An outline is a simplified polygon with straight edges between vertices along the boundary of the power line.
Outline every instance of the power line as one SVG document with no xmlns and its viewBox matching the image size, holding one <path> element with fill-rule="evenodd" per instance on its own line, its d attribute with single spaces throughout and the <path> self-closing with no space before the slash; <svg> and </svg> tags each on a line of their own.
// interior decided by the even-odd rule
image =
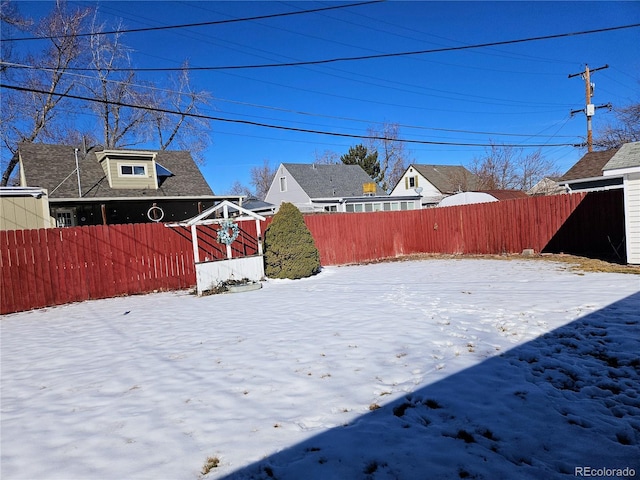
<svg viewBox="0 0 640 480">
<path fill-rule="evenodd" d="M 432 141 L 409 139 L 391 138 L 373 135 L 363 135 L 307 129 L 255 122 L 246 120 L 232 119 L 192 113 L 188 113 L 155 107 L 150 107 L 98 99 L 69 94 L 53 93 L 42 90 L 11 85 L 0 84 L 0 88 L 5 88 L 18 91 L 49 95 L 91 102 L 145 110 L 200 119 L 233 123 L 289 131 L 315 134 L 347 138 L 353 138 L 371 140 L 392 140 L 404 143 L 432 145 L 464 146 L 469 147 L 490 147 L 495 144 L 490 143 L 467 143 Z M 550 144 L 500 144 L 506 147 L 562 147 L 569 146 L 578 147 L 583 145 L 578 145 L 569 143 L 557 144 Z"/>
<path fill-rule="evenodd" d="M 250 103 L 220 98 L 216 98 L 217 101 L 234 104 L 277 111 L 287 113 L 324 118 L 371 124 L 379 122 L 348 117 L 327 115 L 283 108 Z M 477 131 L 458 129 L 451 129 L 405 124 L 398 124 L 399 127 L 412 129 L 456 133 L 460 133 L 482 135 L 511 136 L 516 137 L 548 137 L 548 135 L 524 133 L 526 134 L 497 132 Z M 576 138 L 576 135 L 557 135 L 553 137 Z"/>
<path fill-rule="evenodd" d="M 36 37 L 28 37 L 8 39 L 3 39 L 3 41 L 27 41 L 49 39 L 76 37 L 84 37 L 98 35 L 102 35 L 156 31 L 216 25 L 249 21 L 260 20 L 311 13 L 354 7 L 384 2 L 386 0 L 372 0 L 350 4 L 325 7 L 299 11 L 240 18 L 185 24 L 174 25 L 154 27 L 145 27 L 133 29 L 105 31 L 101 32 L 82 33 L 73 35 L 59 35 Z"/>
<path fill-rule="evenodd" d="M 380 123 L 372 120 L 366 120 L 349 117 L 329 115 L 285 108 L 232 100 L 218 97 L 214 97 L 214 101 L 268 110 L 299 115 L 370 124 Z M 522 134 L 516 133 L 477 131 L 458 129 L 449 129 L 407 124 L 397 124 L 401 127 L 411 129 L 482 135 L 508 136 L 515 137 L 549 137 L 549 135 L 534 134 L 526 133 Z M 154 87 L 156 86 L 139 84 L 117 80 L 105 79 L 109 83 L 120 84 L 162 92 L 182 95 L 186 93 L 164 88 Z M 0 65 L 11 67 L 53 72 L 55 69 L 0 61 Z M 90 75 L 68 72 L 61 72 L 70 76 L 88 79 L 93 79 Z M 576 135 L 555 135 L 552 137 L 576 138 Z M 243 116 L 255 117 L 255 115 L 245 115 Z M 235 113 L 222 111 L 224 113 Z"/>
<path fill-rule="evenodd" d="M 356 61 L 417 55 L 455 51 L 514 44 L 584 35 L 607 32 L 640 27 L 640 23 L 628 25 L 550 35 L 475 44 L 415 51 L 378 54 L 305 61 L 278 63 L 228 66 L 186 67 L 172 67 L 162 68 L 158 67 L 140 68 L 112 68 L 111 71 L 133 71 L 148 72 L 171 71 L 204 71 L 273 68 L 327 64 L 348 61 Z M 95 71 L 95 68 L 70 67 L 69 70 L 84 71 Z"/>
<path fill-rule="evenodd" d="M 342 76 L 325 72 L 319 72 L 319 73 L 330 76 L 343 79 L 361 84 L 366 84 L 381 88 L 390 89 L 394 91 L 402 91 L 410 93 L 429 97 L 450 99 L 456 101 L 460 101 L 467 97 L 471 98 L 467 102 L 483 104 L 497 105 L 520 108 L 526 106 L 538 108 L 553 107 L 565 107 L 574 106 L 571 104 L 562 104 L 542 103 L 538 102 L 534 104 L 524 101 L 504 99 L 459 93 L 425 87 L 425 86 L 401 82 L 393 82 L 394 87 L 381 84 Z M 46 71 L 53 71 L 53 69 L 31 65 L 4 62 L 0 61 L 0 66 L 5 66 L 11 68 L 16 68 Z M 369 75 L 357 74 L 353 74 L 358 77 L 362 77 L 368 79 L 379 80 L 383 82 L 392 83 L 387 80 Z M 288 86 L 286 87 L 326 95 L 345 98 L 343 96 Z M 426 91 L 431 91 L 446 94 L 455 95 L 451 97 L 426 93 Z M 90 78 L 86 75 L 66 71 L 62 73 L 69 75 L 73 75 Z M 417 92 L 409 89 L 401 88 L 395 85 L 405 86 L 422 90 Z M 270 83 L 276 85 L 285 86 L 277 83 L 262 81 L 264 83 Z M 338 69 L 333 69 L 329 66 L 330 70 L 342 71 Z M 390 105 L 386 102 L 375 102 L 385 104 Z"/>
</svg>

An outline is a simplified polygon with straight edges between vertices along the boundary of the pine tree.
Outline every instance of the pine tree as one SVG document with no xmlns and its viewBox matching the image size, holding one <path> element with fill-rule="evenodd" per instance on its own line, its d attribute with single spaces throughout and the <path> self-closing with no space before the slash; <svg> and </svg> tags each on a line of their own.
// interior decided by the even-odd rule
<svg viewBox="0 0 640 480">
<path fill-rule="evenodd" d="M 341 156 L 340 158 L 343 163 L 349 165 L 360 165 L 370 177 L 376 181 L 378 181 L 381 171 L 378 159 L 378 152 L 376 151 L 370 152 L 364 145 L 360 144 L 354 147 L 350 147 L 348 153 Z"/>
<path fill-rule="evenodd" d="M 319 254 L 312 236 L 305 223 L 302 214 L 293 204 L 284 202 L 280 207 L 266 231 L 264 241 L 264 247 L 265 275 L 270 278 L 280 278 L 297 279 L 307 277 L 319 272 L 320 268 Z"/>
</svg>

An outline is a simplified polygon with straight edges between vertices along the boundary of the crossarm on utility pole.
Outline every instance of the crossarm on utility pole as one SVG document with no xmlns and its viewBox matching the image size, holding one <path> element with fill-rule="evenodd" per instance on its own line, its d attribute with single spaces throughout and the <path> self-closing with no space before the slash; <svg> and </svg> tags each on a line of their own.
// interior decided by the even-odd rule
<svg viewBox="0 0 640 480">
<path fill-rule="evenodd" d="M 586 106 L 584 111 L 587 118 L 587 144 L 588 152 L 593 152 L 592 123 L 591 118 L 595 112 L 595 107 L 591 104 L 591 99 L 593 95 L 593 86 L 590 80 L 591 73 L 608 68 L 608 64 L 591 70 L 585 64 L 585 71 L 578 73 L 568 75 L 568 78 L 572 78 L 581 75 L 585 82 Z M 572 111 L 571 115 L 578 112 L 579 111 Z"/>
</svg>

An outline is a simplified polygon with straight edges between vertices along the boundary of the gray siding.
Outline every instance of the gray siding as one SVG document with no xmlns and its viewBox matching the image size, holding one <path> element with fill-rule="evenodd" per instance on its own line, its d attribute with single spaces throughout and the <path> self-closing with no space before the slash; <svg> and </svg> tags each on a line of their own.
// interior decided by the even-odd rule
<svg viewBox="0 0 640 480">
<path fill-rule="evenodd" d="M 265 198 L 266 202 L 279 206 L 282 202 L 288 202 L 292 203 L 302 211 L 309 211 L 311 208 L 311 201 L 309 197 L 283 164 L 281 164 L 278 169 L 268 192 Z M 286 191 L 280 192 L 280 179 L 284 177 L 286 184 Z"/>
</svg>

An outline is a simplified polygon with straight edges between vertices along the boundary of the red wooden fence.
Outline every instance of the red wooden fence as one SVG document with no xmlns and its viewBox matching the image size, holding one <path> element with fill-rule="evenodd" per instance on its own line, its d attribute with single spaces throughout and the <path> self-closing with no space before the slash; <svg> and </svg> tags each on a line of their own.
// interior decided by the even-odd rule
<svg viewBox="0 0 640 480">
<path fill-rule="evenodd" d="M 528 247 L 540 252 L 587 195 L 583 194 L 544 196 L 490 203 L 399 212 L 390 212 L 310 215 L 304 218 L 320 252 L 322 265 L 355 263 L 416 253 L 485 254 L 520 253 Z"/>
<path fill-rule="evenodd" d="M 189 288 L 195 284 L 195 271 L 190 230 L 183 228 L 168 228 L 161 224 L 127 224 L 56 229 L 0 232 L 0 313 L 8 313 L 83 300 L 163 290 Z M 521 253 L 526 247 L 541 252 L 584 199 L 586 194 L 574 194 L 530 198 L 483 204 L 412 211 L 309 215 L 304 217 L 319 250 L 322 265 L 349 264 L 415 253 L 457 253 L 480 254 Z M 215 227 L 199 227 L 200 259 L 225 258 L 225 249 L 216 241 Z M 252 255 L 257 252 L 255 222 L 242 222 L 240 238 L 233 244 L 233 256 Z M 268 225 L 268 219 L 261 227 L 263 233 Z M 601 198 L 606 202 L 606 191 Z"/>
<path fill-rule="evenodd" d="M 124 225 L 82 227 L 0 232 L 0 264 L 2 285 L 0 312 L 5 313 L 96 298 L 102 298 L 160 290 L 187 288 L 195 282 L 195 275 L 191 242 L 160 224 L 129 224 Z"/>
</svg>

